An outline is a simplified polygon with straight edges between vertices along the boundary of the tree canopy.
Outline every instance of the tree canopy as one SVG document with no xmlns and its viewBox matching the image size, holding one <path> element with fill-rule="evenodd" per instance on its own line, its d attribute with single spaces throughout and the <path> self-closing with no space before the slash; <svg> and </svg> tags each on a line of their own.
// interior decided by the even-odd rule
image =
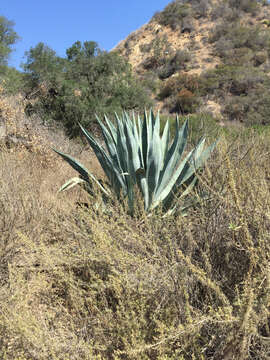
<svg viewBox="0 0 270 360">
<path fill-rule="evenodd" d="M 7 63 L 9 55 L 12 51 L 12 45 L 14 45 L 19 39 L 19 38 L 18 34 L 14 31 L 13 26 L 14 28 L 14 22 L 9 20 L 3 16 L 0 16 L 0 65 L 7 65 Z"/>
<path fill-rule="evenodd" d="M 58 57 L 52 49 L 43 43 L 38 44 L 26 53 L 26 61 L 23 66 L 26 76 L 28 88 L 26 92 L 38 94 L 38 100 L 34 106 L 30 105 L 30 110 L 38 113 L 46 120 L 58 121 L 64 125 L 69 135 L 76 136 L 79 130 L 78 123 L 88 127 L 95 120 L 95 116 L 122 110 L 144 109 L 151 101 L 143 85 L 132 73 L 131 67 L 126 60 L 114 52 L 109 52 L 101 50 L 95 41 L 75 42 L 71 47 L 67 49 L 65 58 Z M 35 91 L 41 86 L 45 85 L 45 91 Z"/>
</svg>

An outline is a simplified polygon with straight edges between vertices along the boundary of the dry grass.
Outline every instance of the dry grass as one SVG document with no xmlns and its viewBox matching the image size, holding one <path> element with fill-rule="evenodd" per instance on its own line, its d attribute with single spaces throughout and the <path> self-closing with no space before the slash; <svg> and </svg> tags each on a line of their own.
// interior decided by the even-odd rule
<svg viewBox="0 0 270 360">
<path fill-rule="evenodd" d="M 84 194 L 77 190 L 57 195 L 56 190 L 73 172 L 54 156 L 54 165 L 48 168 L 42 165 L 40 153 L 26 152 L 22 158 L 7 150 L 0 153 L 0 232 L 1 236 L 0 295 L 0 358 L 5 360 L 146 359 L 197 359 L 258 359 L 269 360 L 270 352 L 269 308 L 270 290 L 269 256 L 270 202 L 269 188 L 270 146 L 269 137 L 258 135 L 245 140 L 238 140 L 231 146 L 224 137 L 201 179 L 201 185 L 212 193 L 212 200 L 191 211 L 188 217 L 161 218 L 158 214 L 149 218 L 141 216 L 130 218 L 126 213 L 125 204 L 116 206 L 109 215 L 95 209 L 94 204 L 99 199 L 86 199 Z M 77 209 L 74 202 L 87 200 L 89 204 L 87 211 Z M 87 155 L 77 153 L 80 160 Z"/>
</svg>

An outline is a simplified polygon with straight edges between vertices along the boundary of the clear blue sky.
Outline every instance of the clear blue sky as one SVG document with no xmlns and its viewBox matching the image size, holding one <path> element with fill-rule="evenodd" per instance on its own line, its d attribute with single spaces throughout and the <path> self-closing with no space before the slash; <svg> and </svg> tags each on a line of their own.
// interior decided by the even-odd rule
<svg viewBox="0 0 270 360">
<path fill-rule="evenodd" d="M 87 41 L 92 40 L 97 42 L 102 49 L 106 50 L 110 50 L 121 40 L 127 37 L 130 33 L 149 21 L 155 12 L 163 9 L 171 0 L 76 0 L 42 0 L 1 0 L 0 5 L 0 15 L 15 22 L 14 29 L 22 39 L 14 46 L 14 51 L 10 57 L 9 65 L 18 68 L 23 59 L 24 53 L 39 42 L 43 42 L 56 51 L 59 56 L 65 57 L 65 50 L 78 40 L 82 41 Z"/>
</svg>

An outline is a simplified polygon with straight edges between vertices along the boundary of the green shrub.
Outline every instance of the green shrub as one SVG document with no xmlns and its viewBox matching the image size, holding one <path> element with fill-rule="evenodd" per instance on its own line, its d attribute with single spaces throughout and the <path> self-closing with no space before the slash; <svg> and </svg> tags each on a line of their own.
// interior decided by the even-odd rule
<svg viewBox="0 0 270 360">
<path fill-rule="evenodd" d="M 241 10 L 245 12 L 250 13 L 253 15 L 257 15 L 256 14 L 259 9 L 258 2 L 257 0 L 229 0 L 229 2 L 228 2 L 231 8 L 234 8 L 238 10 L 238 11 Z"/>
<path fill-rule="evenodd" d="M 189 133 L 188 140 L 191 146 L 195 146 L 198 142 L 202 135 L 207 137 L 210 142 L 213 142 L 223 134 L 224 128 L 219 126 L 217 121 L 210 115 L 201 113 L 202 114 L 193 114 L 186 116 L 179 116 L 180 121 L 183 122 L 188 119 L 189 129 Z M 163 132 L 166 122 L 169 121 L 171 134 L 174 135 L 175 133 L 175 116 L 168 116 L 160 113 L 161 132 Z"/>
<path fill-rule="evenodd" d="M 252 57 L 250 52 L 259 52 L 263 51 L 265 55 L 270 52 L 270 34 L 269 30 L 260 28 L 260 26 L 256 27 L 248 27 L 240 25 L 238 22 L 230 23 L 224 21 L 223 23 L 216 26 L 212 32 L 209 37 L 209 42 L 215 44 L 216 55 L 220 56 L 224 61 L 228 63 L 239 62 L 243 62 L 250 61 Z M 248 58 L 246 57 L 248 50 L 250 54 L 249 54 Z M 238 49 L 242 49 L 242 53 L 238 50 Z"/>
<path fill-rule="evenodd" d="M 247 101 L 247 97 L 235 96 L 235 97 L 228 99 L 226 105 L 225 103 L 224 112 L 227 115 L 230 120 L 234 121 L 238 121 L 242 122 L 245 116 L 248 111 L 249 106 Z"/>
<path fill-rule="evenodd" d="M 234 8 L 231 8 L 226 1 L 221 3 L 216 4 L 218 5 L 212 7 L 211 16 L 212 20 L 216 20 L 220 18 L 227 21 L 228 22 L 233 22 L 239 19 L 240 15 L 240 12 Z"/>
<path fill-rule="evenodd" d="M 154 56 L 150 56 L 143 60 L 143 62 L 141 64 L 145 70 L 153 70 L 158 68 L 164 64 L 166 60 L 164 59 L 166 58 L 157 58 Z"/>
<path fill-rule="evenodd" d="M 150 43 L 144 43 L 146 44 L 141 44 L 139 47 L 140 51 L 143 53 L 147 53 L 151 50 L 152 46 L 152 44 Z"/>
<path fill-rule="evenodd" d="M 195 26 L 193 17 L 192 16 L 188 16 L 182 19 L 182 24 L 180 32 L 183 33 L 191 33 L 195 30 Z"/>
<path fill-rule="evenodd" d="M 158 69 L 158 74 L 159 78 L 164 80 L 165 79 L 176 73 L 176 72 L 180 70 L 184 70 L 186 66 L 186 63 L 191 60 L 191 56 L 189 52 L 186 50 L 178 50 L 171 58 L 167 59 L 166 60 L 165 64 Z"/>
<path fill-rule="evenodd" d="M 142 48 L 144 52 L 145 47 L 150 54 L 141 64 L 146 70 L 156 69 L 166 64 L 168 55 L 169 54 L 171 53 L 171 47 L 170 43 L 169 43 L 166 35 L 164 36 L 158 36 L 153 39 L 153 41 L 148 44 L 143 44 Z"/>
<path fill-rule="evenodd" d="M 206 17 L 210 8 L 211 1 L 209 0 L 201 0 L 196 3 L 192 4 L 192 9 L 194 13 L 194 15 L 198 18 L 202 17 Z"/>
<path fill-rule="evenodd" d="M 159 12 L 154 15 L 153 20 L 157 21 L 160 24 L 165 26 L 169 26 L 173 29 L 175 29 L 181 27 L 182 23 L 181 21 L 184 17 L 188 16 L 191 12 L 191 7 L 187 4 L 182 4 L 181 2 L 177 1 L 173 1 L 167 5 L 163 11 Z"/>
<path fill-rule="evenodd" d="M 247 47 L 255 51 L 262 50 L 266 48 L 269 48 L 270 42 L 269 44 L 270 38 L 270 33 L 263 29 L 262 31 L 261 27 L 250 28 L 242 26 L 239 25 L 231 29 L 231 31 L 227 34 L 232 38 L 235 49 L 236 48 L 245 47 Z"/>
<path fill-rule="evenodd" d="M 199 101 L 195 94 L 190 91 L 184 88 L 178 92 L 172 99 L 173 105 L 171 109 L 170 110 L 171 112 L 175 112 L 182 115 L 192 113 L 195 111 L 199 104 Z"/>
<path fill-rule="evenodd" d="M 174 94 L 177 90 L 177 83 L 174 78 L 172 78 L 168 80 L 163 84 L 162 83 L 162 87 L 158 95 L 159 100 L 163 100 Z"/>
<path fill-rule="evenodd" d="M 270 88 L 266 89 L 262 87 L 251 91 L 248 95 L 244 96 L 236 96 L 232 98 L 228 98 L 225 104 L 224 112 L 230 120 L 237 120 L 249 126 L 252 125 L 270 125 L 270 105 L 269 92 Z"/>
<path fill-rule="evenodd" d="M 254 66 L 259 66 L 265 63 L 268 59 L 268 55 L 267 51 L 258 51 L 260 52 L 256 52 L 253 56 L 253 60 Z"/>
<path fill-rule="evenodd" d="M 24 74 L 18 71 L 17 69 L 5 66 L 0 66 L 0 82 L 3 86 L 7 94 L 14 95 L 19 93 L 23 93 L 22 89 L 23 89 L 25 82 L 25 78 Z"/>
<path fill-rule="evenodd" d="M 175 95 L 183 89 L 186 89 L 194 93 L 198 91 L 199 85 L 198 77 L 193 75 L 189 75 L 185 73 L 181 73 L 171 78 L 166 81 L 165 82 L 162 87 L 159 94 L 159 99 L 162 100 L 172 95 Z"/>
<path fill-rule="evenodd" d="M 4 66 L 7 65 L 9 56 L 12 51 L 12 47 L 19 39 L 19 38 L 18 34 L 14 31 L 13 27 L 15 26 L 14 22 L 9 20 L 5 17 L 0 15 L 0 66 Z"/>
<path fill-rule="evenodd" d="M 164 107 L 170 112 L 175 112 L 182 115 L 194 112 L 198 106 L 200 102 L 199 96 L 199 84 L 197 76 L 193 76 L 183 73 L 169 79 L 165 82 L 158 95 L 158 98 L 165 101 Z"/>
<path fill-rule="evenodd" d="M 269 99 L 270 83 L 269 79 L 264 72 L 255 67 L 249 66 L 237 66 L 220 65 L 216 69 L 208 71 L 200 76 L 199 83 L 199 88 L 198 92 L 203 96 L 212 94 L 216 98 L 221 99 L 224 106 L 224 115 L 230 120 L 237 120 L 248 125 L 257 123 L 258 124 L 268 124 L 269 120 Z"/>
<path fill-rule="evenodd" d="M 207 114 L 199 113 L 201 114 L 196 114 L 188 115 L 189 123 L 189 141 L 192 146 L 198 142 L 201 136 L 207 136 L 208 140 L 211 142 L 220 137 L 223 131 L 223 129 L 218 123 L 211 115 Z"/>
<path fill-rule="evenodd" d="M 245 47 L 241 47 L 239 48 L 233 49 L 231 53 L 231 60 L 227 59 L 226 58 L 226 63 L 230 63 L 232 64 L 239 65 L 239 63 L 246 64 L 246 65 L 255 63 L 254 62 L 254 52 L 249 48 Z"/>
<path fill-rule="evenodd" d="M 223 97 L 228 94 L 235 95 L 247 94 L 250 90 L 255 88 L 259 84 L 263 84 L 265 81 L 265 74 L 257 69 L 252 67 L 242 66 L 220 65 L 216 69 L 210 70 L 206 72 L 200 77 L 199 82 L 199 88 L 202 95 L 205 95 L 210 93 L 214 93 L 219 96 Z"/>
</svg>

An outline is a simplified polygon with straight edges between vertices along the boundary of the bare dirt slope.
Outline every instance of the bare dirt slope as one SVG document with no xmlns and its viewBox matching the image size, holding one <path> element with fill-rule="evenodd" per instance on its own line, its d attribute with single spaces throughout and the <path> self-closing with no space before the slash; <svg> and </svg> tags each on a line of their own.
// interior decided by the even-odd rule
<svg viewBox="0 0 270 360">
<path fill-rule="evenodd" d="M 150 52 L 144 52 L 142 47 L 149 45 L 155 41 L 160 50 L 169 54 L 177 51 L 178 50 L 188 50 L 190 53 L 193 60 L 190 66 L 186 71 L 191 74 L 198 73 L 207 68 L 214 68 L 219 62 L 219 58 L 213 55 L 213 47 L 205 41 L 208 38 L 210 30 L 215 26 L 215 23 L 206 18 L 207 19 L 195 20 L 195 31 L 191 33 L 187 32 L 182 33 L 174 31 L 169 27 L 160 26 L 156 21 L 152 21 L 144 25 L 139 29 L 132 33 L 125 39 L 120 42 L 114 49 L 118 51 L 127 59 L 134 69 L 136 71 L 140 71 L 143 63 L 148 56 L 155 55 L 155 48 L 153 47 Z M 165 50 L 170 47 L 169 51 Z"/>
</svg>

